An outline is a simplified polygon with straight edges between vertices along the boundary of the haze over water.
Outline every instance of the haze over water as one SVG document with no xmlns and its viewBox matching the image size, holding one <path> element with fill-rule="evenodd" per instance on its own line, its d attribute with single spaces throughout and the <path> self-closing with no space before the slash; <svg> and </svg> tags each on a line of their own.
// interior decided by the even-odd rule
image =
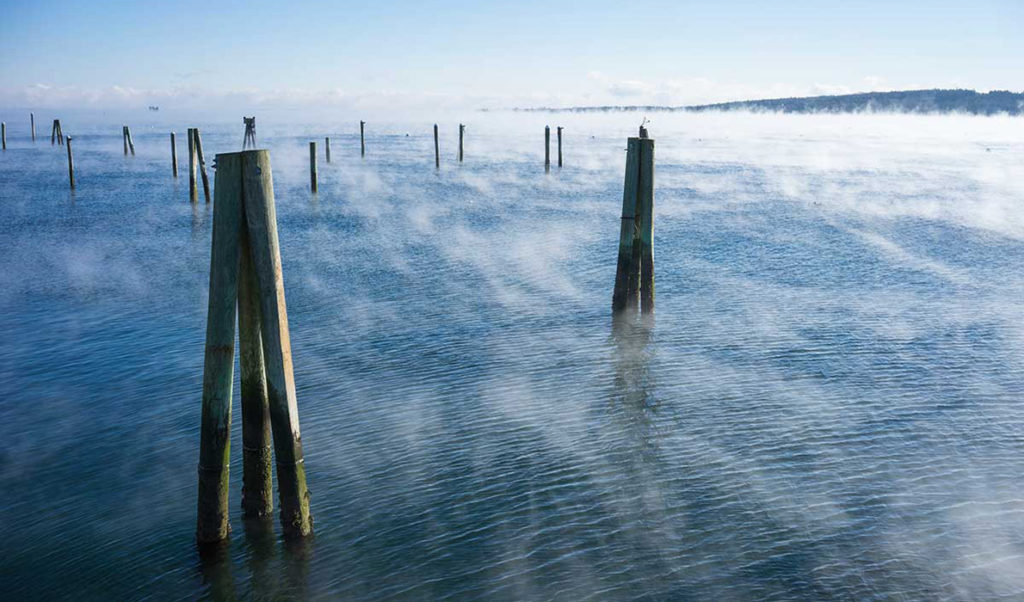
<svg viewBox="0 0 1024 602">
<path fill-rule="evenodd" d="M 1024 597 L 1024 309 L 1024 120 L 998 117 L 855 115 L 652 114 L 649 128 L 656 141 L 655 212 L 656 316 L 612 325 L 610 306 L 620 219 L 625 140 L 637 130 L 639 113 L 596 115 L 482 113 L 442 116 L 441 171 L 433 169 L 432 119 L 368 123 L 367 158 L 358 157 L 358 114 L 314 126 L 258 116 L 259 147 L 270 148 L 301 424 L 316 533 L 303 547 L 282 543 L 276 517 L 265 527 L 241 522 L 241 444 L 236 381 L 231 484 L 232 538 L 222 557 L 200 560 L 194 546 L 199 426 L 212 210 L 188 200 L 186 120 L 136 112 L 61 120 L 74 142 L 78 189 L 68 192 L 65 150 L 8 121 L 8 148 L 0 157 L 0 582 L 8 599 L 336 598 L 341 599 L 983 599 Z M 207 156 L 241 149 L 239 120 L 200 124 Z M 565 168 L 543 173 L 543 125 L 565 125 Z M 319 195 L 308 192 L 308 141 L 319 146 Z M 167 131 L 178 131 L 179 179 L 171 178 Z M 467 119 L 466 162 L 455 163 L 458 119 Z M 138 156 L 122 157 L 121 123 L 131 125 Z M 331 135 L 332 164 L 323 161 L 324 135 Z M 40 135 L 53 116 L 35 114 Z"/>
</svg>

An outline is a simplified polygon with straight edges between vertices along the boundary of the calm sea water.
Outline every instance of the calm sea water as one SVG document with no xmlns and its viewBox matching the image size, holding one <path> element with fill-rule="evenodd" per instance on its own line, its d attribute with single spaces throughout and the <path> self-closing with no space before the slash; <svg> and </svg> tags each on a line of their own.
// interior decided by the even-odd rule
<svg viewBox="0 0 1024 602">
<path fill-rule="evenodd" d="M 885 116 L 655 115 L 657 317 L 613 326 L 610 316 L 626 137 L 639 116 L 495 115 L 470 115 L 465 164 L 454 162 L 457 121 L 442 124 L 442 170 L 434 170 L 430 123 L 369 123 L 368 156 L 358 158 L 357 118 L 318 127 L 260 122 L 259 143 L 271 150 L 298 397 L 316 533 L 304 546 L 282 542 L 278 522 L 245 525 L 240 519 L 241 449 L 236 396 L 231 493 L 233 536 L 224 552 L 201 559 L 194 546 L 196 471 L 212 208 L 187 199 L 185 124 L 135 115 L 136 158 L 121 156 L 120 117 L 62 122 L 74 139 L 79 189 L 68 192 L 64 150 L 42 137 L 34 145 L 8 114 L 8 148 L 0 157 L 0 587 L 4 599 L 392 599 L 623 600 L 1019 599 L 1024 596 L 1024 205 L 1024 126 L 1019 119 Z M 239 122 L 202 124 L 207 154 L 239 150 L 243 133 Z M 566 167 L 543 173 L 543 123 L 566 125 Z M 320 193 L 308 192 L 308 140 L 320 142 Z M 171 178 L 167 131 L 179 132 L 180 176 Z M 333 163 L 323 162 L 323 135 L 331 135 Z"/>
</svg>

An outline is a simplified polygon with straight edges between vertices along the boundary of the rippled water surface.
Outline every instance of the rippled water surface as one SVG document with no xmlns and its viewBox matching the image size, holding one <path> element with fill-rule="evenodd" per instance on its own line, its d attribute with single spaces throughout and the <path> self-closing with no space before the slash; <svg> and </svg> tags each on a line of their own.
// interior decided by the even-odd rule
<svg viewBox="0 0 1024 602">
<path fill-rule="evenodd" d="M 223 553 L 201 560 L 193 545 L 211 208 L 188 203 L 183 123 L 132 116 L 137 157 L 122 157 L 119 116 L 62 122 L 74 139 L 79 189 L 67 190 L 65 154 L 42 137 L 33 145 L 8 114 L 8 149 L 0 155 L 0 585 L 6 599 L 342 598 L 565 600 L 979 599 L 1024 597 L 1024 276 L 1024 126 L 1019 119 L 885 116 L 656 115 L 656 320 L 613 325 L 610 313 L 626 142 L 640 116 L 516 115 L 470 114 L 465 164 L 454 162 L 457 116 L 442 125 L 442 169 L 434 170 L 429 123 L 370 123 L 366 159 L 358 158 L 357 118 L 317 127 L 260 122 L 259 141 L 271 151 L 296 379 L 316 535 L 303 546 L 281 542 L 279 524 L 242 524 L 240 445 L 236 396 L 231 497 L 233 536 Z M 566 167 L 543 173 L 542 127 L 566 125 Z M 202 124 L 207 154 L 239 150 L 240 122 Z M 308 193 L 308 141 L 332 135 L 333 163 L 320 162 L 320 193 Z M 179 131 L 180 178 L 171 178 L 167 131 Z"/>
</svg>

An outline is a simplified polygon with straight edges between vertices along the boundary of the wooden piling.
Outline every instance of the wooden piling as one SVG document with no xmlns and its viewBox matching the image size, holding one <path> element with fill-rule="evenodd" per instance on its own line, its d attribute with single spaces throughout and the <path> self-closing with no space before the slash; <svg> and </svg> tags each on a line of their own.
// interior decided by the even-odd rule
<svg viewBox="0 0 1024 602">
<path fill-rule="evenodd" d="M 238 285 L 240 233 L 244 226 L 242 207 L 243 190 L 242 175 L 242 157 L 237 154 L 218 155 L 216 195 L 213 213 L 213 225 L 201 419 L 197 524 L 197 541 L 201 544 L 224 540 L 230 531 L 228 508 L 231 408 L 234 359 L 234 346 Z M 190 156 L 193 131 L 189 128 Z"/>
<path fill-rule="evenodd" d="M 172 173 L 174 178 L 178 178 L 178 165 L 176 152 L 176 148 L 175 133 L 171 131 L 170 136 L 171 151 L 172 163 Z"/>
<path fill-rule="evenodd" d="M 365 121 L 360 120 L 360 134 L 361 152 L 361 156 L 365 158 L 365 140 L 364 133 Z"/>
<path fill-rule="evenodd" d="M 325 157 L 326 163 L 331 163 L 330 141 L 330 137 L 325 137 Z"/>
<path fill-rule="evenodd" d="M 628 138 L 626 169 L 625 173 L 618 258 L 612 305 L 614 313 L 636 308 L 638 296 L 641 301 L 641 308 L 644 313 L 652 313 L 654 306 L 653 218 L 654 141 L 644 137 Z"/>
<path fill-rule="evenodd" d="M 0 122 L 0 149 L 6 150 L 6 122 Z"/>
<path fill-rule="evenodd" d="M 125 125 L 125 134 L 128 147 L 132 156 L 135 156 L 135 151 L 133 139 L 129 127 Z"/>
<path fill-rule="evenodd" d="M 243 121 L 245 125 L 245 133 L 243 141 L 243 150 L 252 147 L 254 150 L 256 146 L 255 131 L 255 116 L 252 117 L 243 117 Z"/>
<path fill-rule="evenodd" d="M 460 163 L 463 162 L 463 147 L 464 133 L 465 127 L 463 124 L 459 124 L 459 137 L 458 160 Z"/>
<path fill-rule="evenodd" d="M 193 128 L 193 136 L 197 161 L 200 175 L 202 182 L 204 191 L 204 195 L 206 203 L 210 203 L 211 199 L 209 183 L 203 151 L 202 149 L 201 136 L 199 128 Z"/>
<path fill-rule="evenodd" d="M 196 178 L 197 162 L 195 147 L 195 132 L 194 128 L 189 128 L 187 133 L 188 143 L 189 184 L 189 198 L 191 203 L 196 203 L 198 199 Z"/>
<path fill-rule="evenodd" d="M 550 170 L 550 126 L 545 126 L 544 134 L 545 140 L 545 162 L 544 160 L 545 172 Z"/>
<path fill-rule="evenodd" d="M 557 164 L 560 169 L 563 165 L 562 152 L 562 135 L 563 127 L 558 125 L 557 130 Z"/>
<path fill-rule="evenodd" d="M 435 158 L 435 167 L 439 169 L 440 165 L 439 154 L 438 125 L 435 123 L 433 127 L 434 131 L 434 136 Z"/>
<path fill-rule="evenodd" d="M 75 184 L 73 158 L 71 146 L 71 137 L 67 136 L 67 151 L 68 163 L 69 179 L 70 187 L 72 190 L 75 188 Z"/>
<path fill-rule="evenodd" d="M 63 135 L 61 123 L 59 119 L 57 119 L 56 122 L 57 139 L 58 145 L 64 145 L 64 140 L 65 136 Z"/>
<path fill-rule="evenodd" d="M 277 471 L 281 521 L 285 537 L 305 536 L 312 533 L 312 520 L 309 509 L 309 493 L 307 489 L 294 379 L 277 229 L 271 168 L 267 150 L 243 153 L 243 189 L 245 196 L 245 214 L 252 257 L 259 288 L 261 328 L 267 387 Z"/>
<path fill-rule="evenodd" d="M 640 258 L 640 295 L 641 311 L 646 314 L 654 311 L 655 289 L 653 245 L 653 213 L 654 197 L 653 193 L 654 171 L 654 140 L 643 138 L 640 144 L 640 169 L 638 191 L 639 244 Z"/>
<path fill-rule="evenodd" d="M 258 285 L 252 261 L 247 227 L 243 220 L 241 229 L 238 292 L 238 320 L 239 334 L 243 459 L 242 507 L 244 516 L 251 518 L 271 516 L 273 508 L 272 453 L 269 409 L 261 337 L 261 327 Z"/>
<path fill-rule="evenodd" d="M 620 236 L 617 265 L 612 304 L 613 312 L 619 312 L 636 305 L 636 298 L 629 295 L 629 281 L 633 260 L 633 247 L 635 236 L 635 227 L 637 192 L 639 184 L 639 140 L 631 137 L 628 141 L 620 231 Z"/>
<path fill-rule="evenodd" d="M 36 140 L 36 132 L 34 118 L 34 113 L 30 112 L 30 116 L 31 138 L 34 144 Z"/>
<path fill-rule="evenodd" d="M 313 193 L 317 193 L 317 167 L 316 144 L 313 140 L 309 144 L 310 175 L 311 189 Z"/>
<path fill-rule="evenodd" d="M 57 122 L 56 118 L 53 122 L 51 132 L 51 146 L 55 145 L 56 140 Z"/>
</svg>

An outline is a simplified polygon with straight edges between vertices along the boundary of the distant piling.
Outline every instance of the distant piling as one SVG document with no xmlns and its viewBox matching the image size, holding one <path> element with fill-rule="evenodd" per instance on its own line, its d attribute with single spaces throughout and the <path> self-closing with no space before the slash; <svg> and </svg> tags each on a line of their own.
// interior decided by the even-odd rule
<svg viewBox="0 0 1024 602">
<path fill-rule="evenodd" d="M 654 308 L 653 213 L 654 141 L 647 137 L 646 129 L 641 128 L 640 136 L 628 139 L 618 258 L 612 305 L 614 313 L 636 308 L 638 296 L 642 313 L 652 313 Z"/>
<path fill-rule="evenodd" d="M 122 128 L 123 146 L 125 156 L 128 156 L 130 150 L 131 155 L 135 156 L 134 144 L 131 135 L 129 126 L 124 125 Z"/>
<path fill-rule="evenodd" d="M 464 134 L 465 126 L 460 123 L 459 126 L 459 139 L 458 156 L 458 160 L 460 163 L 463 162 L 463 158 L 464 156 L 463 152 Z"/>
<path fill-rule="evenodd" d="M 250 148 L 255 149 L 256 145 L 255 131 L 255 116 L 251 117 L 243 117 L 243 121 L 245 126 L 245 132 L 243 140 L 243 150 Z"/>
<path fill-rule="evenodd" d="M 6 122 L 0 122 L 0 149 L 6 150 Z"/>
<path fill-rule="evenodd" d="M 545 155 L 544 166 L 546 172 L 550 170 L 550 126 L 545 126 L 544 134 L 545 142 Z"/>
<path fill-rule="evenodd" d="M 66 145 L 67 150 L 68 166 L 69 180 L 70 188 L 74 191 L 75 185 L 74 168 L 72 151 L 71 144 L 72 139 L 70 135 L 66 139 L 67 144 Z"/>
<path fill-rule="evenodd" d="M 172 173 L 174 178 L 178 178 L 178 164 L 176 150 L 176 146 L 175 133 L 170 131 L 171 158 L 172 156 Z"/>
<path fill-rule="evenodd" d="M 440 166 L 439 152 L 438 129 L 438 125 L 434 124 L 433 128 L 434 136 L 435 163 L 435 166 L 438 170 Z"/>
<path fill-rule="evenodd" d="M 31 137 L 33 144 L 36 140 L 36 131 L 34 117 L 34 113 L 30 112 L 30 119 Z"/>
<path fill-rule="evenodd" d="M 313 193 L 317 193 L 317 166 L 316 145 L 315 141 L 310 141 L 309 146 L 310 174 L 311 190 Z"/>
<path fill-rule="evenodd" d="M 563 165 L 562 150 L 562 137 L 563 127 L 558 125 L 557 130 L 557 164 L 560 169 Z"/>
<path fill-rule="evenodd" d="M 62 131 L 61 124 L 59 119 L 54 119 L 51 134 L 51 146 L 55 144 L 62 145 L 64 144 L 64 137 Z"/>
<path fill-rule="evenodd" d="M 194 141 L 196 158 L 204 191 L 205 202 L 210 204 L 211 198 L 209 182 L 201 141 L 201 136 L 199 128 L 193 128 L 193 137 Z"/>
<path fill-rule="evenodd" d="M 325 137 L 325 157 L 326 163 L 331 163 L 330 139 L 329 137 Z"/>
<path fill-rule="evenodd" d="M 365 121 L 360 120 L 360 139 L 361 153 L 361 157 L 365 157 L 365 137 L 364 135 Z"/>
<path fill-rule="evenodd" d="M 197 161 L 195 145 L 195 132 L 194 128 L 188 128 L 187 136 L 188 142 L 189 187 L 189 199 L 191 203 L 196 203 L 198 199 L 196 175 L 197 167 Z"/>
</svg>

